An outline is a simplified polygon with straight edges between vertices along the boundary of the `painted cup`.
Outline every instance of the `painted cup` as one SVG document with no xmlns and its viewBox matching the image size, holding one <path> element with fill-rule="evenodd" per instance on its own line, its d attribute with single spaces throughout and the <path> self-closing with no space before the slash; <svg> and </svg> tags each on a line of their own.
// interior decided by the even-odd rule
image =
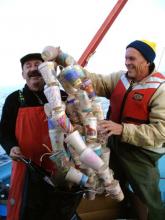
<svg viewBox="0 0 165 220">
<path fill-rule="evenodd" d="M 42 76 L 44 80 L 47 85 L 50 85 L 54 83 L 58 84 L 57 79 L 55 77 L 56 75 L 55 66 L 54 62 L 50 61 L 46 61 L 42 63 L 38 66 L 38 69 Z"/>
<path fill-rule="evenodd" d="M 77 130 L 73 132 L 66 137 L 65 142 L 70 144 L 75 150 L 79 155 L 84 151 L 87 147 L 83 139 L 82 138 L 82 137 L 78 131 Z"/>
<path fill-rule="evenodd" d="M 80 157 L 80 161 L 84 163 L 86 165 L 93 169 L 98 171 L 104 164 L 103 160 L 90 148 L 89 147 L 87 148 L 81 153 Z"/>
<path fill-rule="evenodd" d="M 83 122 L 85 129 L 85 134 L 87 142 L 89 141 L 89 142 L 97 139 L 97 118 L 95 117 L 86 117 Z"/>
<path fill-rule="evenodd" d="M 53 109 L 58 109 L 62 107 L 62 103 L 60 90 L 59 86 L 54 85 L 54 86 L 47 87 L 44 89 L 44 93 L 50 105 L 50 107 L 53 111 Z"/>
<path fill-rule="evenodd" d="M 84 186 L 88 180 L 88 176 L 87 176 L 78 170 L 73 167 L 70 167 L 69 171 L 67 173 L 65 178 L 66 180 L 82 186 Z"/>
<path fill-rule="evenodd" d="M 62 73 L 66 81 L 70 83 L 73 87 L 78 88 L 81 86 L 82 82 L 82 81 L 80 77 L 80 73 L 81 75 L 80 69 L 77 68 L 77 65 L 73 65 L 69 66 L 63 69 L 61 75 Z"/>
</svg>

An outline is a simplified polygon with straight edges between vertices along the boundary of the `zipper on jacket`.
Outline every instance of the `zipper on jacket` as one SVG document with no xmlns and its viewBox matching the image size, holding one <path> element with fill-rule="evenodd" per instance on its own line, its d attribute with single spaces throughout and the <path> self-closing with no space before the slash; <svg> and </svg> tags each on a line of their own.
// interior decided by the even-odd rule
<svg viewBox="0 0 165 220">
<path fill-rule="evenodd" d="M 123 110 L 124 110 L 125 103 L 128 95 L 132 89 L 133 87 L 134 82 L 135 81 L 131 80 L 130 85 L 125 94 L 123 99 L 120 111 L 120 115 L 119 120 L 121 122 Z"/>
</svg>

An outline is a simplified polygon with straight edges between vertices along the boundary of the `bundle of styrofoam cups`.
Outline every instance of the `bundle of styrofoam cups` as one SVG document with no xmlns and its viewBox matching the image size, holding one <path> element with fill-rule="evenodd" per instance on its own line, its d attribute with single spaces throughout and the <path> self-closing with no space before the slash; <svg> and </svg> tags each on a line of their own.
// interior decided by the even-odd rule
<svg viewBox="0 0 165 220">
<path fill-rule="evenodd" d="M 45 108 L 45 112 L 48 118 L 48 126 L 52 150 L 50 158 L 56 165 L 59 170 L 62 170 L 66 181 L 82 186 L 88 189 L 87 197 L 90 199 L 94 199 L 96 194 L 105 192 L 106 196 L 110 196 L 117 201 L 121 201 L 124 197 L 118 181 L 114 179 L 113 172 L 109 167 L 110 149 L 102 146 L 99 142 L 98 133 L 98 121 L 104 120 L 104 115 L 101 102 L 96 95 L 90 79 L 86 75 L 82 67 L 76 64 L 75 60 L 69 55 L 61 51 L 59 47 L 46 46 L 42 53 L 42 58 L 46 61 L 39 65 L 39 70 L 41 73 L 46 84 L 44 90 L 45 96 L 47 97 L 48 103 Z M 68 95 L 66 103 L 62 102 L 60 90 L 60 82 Z M 63 142 L 65 142 L 70 153 L 70 155 L 68 155 L 64 147 Z M 57 76 L 57 65 L 60 65 L 61 72 Z M 71 155 L 72 160 L 68 159 Z"/>
</svg>

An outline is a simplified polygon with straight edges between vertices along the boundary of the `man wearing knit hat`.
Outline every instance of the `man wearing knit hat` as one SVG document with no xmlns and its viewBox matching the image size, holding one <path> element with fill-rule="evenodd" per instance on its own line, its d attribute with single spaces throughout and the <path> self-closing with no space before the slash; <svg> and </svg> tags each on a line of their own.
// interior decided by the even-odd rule
<svg viewBox="0 0 165 220">
<path fill-rule="evenodd" d="M 165 211 L 161 199 L 159 188 L 159 172 L 157 166 L 157 161 L 165 152 L 165 148 L 162 147 L 165 140 L 165 76 L 155 70 L 154 60 L 156 55 L 155 50 L 155 43 L 145 40 L 137 40 L 132 42 L 126 47 L 125 60 L 127 71 L 121 71 L 106 75 L 90 73 L 86 70 L 84 70 L 93 83 L 93 86 L 97 95 L 104 97 L 110 100 L 110 108 L 108 112 L 107 120 L 104 120 L 99 123 L 99 128 L 106 137 L 108 137 L 108 146 L 111 150 L 110 162 L 110 166 L 114 171 L 114 177 L 119 180 L 125 195 L 125 205 L 128 198 L 128 186 L 131 186 L 134 193 L 143 204 L 144 204 L 146 212 L 145 213 L 147 217 L 143 218 L 143 219 L 156 220 L 161 220 L 165 219 Z M 136 213 L 138 219 L 142 219 L 139 212 Z M 126 213 L 123 213 L 122 218 L 127 218 Z"/>
<path fill-rule="evenodd" d="M 154 70 L 155 66 L 155 64 L 153 63 L 156 56 L 155 49 L 156 51 L 156 45 L 154 42 L 150 42 L 145 40 L 141 41 L 139 40 L 137 40 L 132 42 L 127 46 L 126 61 L 126 65 L 128 72 L 128 77 L 134 80 L 135 77 L 135 81 L 139 81 L 147 76 Z M 140 65 L 130 65 L 131 62 L 128 58 L 127 60 L 127 56 L 129 56 L 130 51 L 136 53 L 140 53 L 140 54 L 145 61 L 143 64 L 143 62 L 138 63 L 138 64 L 142 64 Z M 138 72 L 137 69 L 133 71 L 133 70 L 135 67 L 140 68 Z M 143 65 L 145 63 L 147 65 Z M 142 68 L 144 69 L 141 69 Z"/>
</svg>

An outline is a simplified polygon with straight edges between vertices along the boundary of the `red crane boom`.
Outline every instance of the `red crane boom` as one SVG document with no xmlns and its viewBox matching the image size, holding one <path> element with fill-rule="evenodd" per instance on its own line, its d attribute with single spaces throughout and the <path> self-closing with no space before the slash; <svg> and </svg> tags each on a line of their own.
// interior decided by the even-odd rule
<svg viewBox="0 0 165 220">
<path fill-rule="evenodd" d="M 105 20 L 93 38 L 85 50 L 82 55 L 79 59 L 78 62 L 81 66 L 85 66 L 87 64 L 88 60 L 90 57 L 95 51 L 95 50 L 105 35 L 106 33 L 109 29 L 117 17 L 120 12 L 127 2 L 129 0 L 118 0 L 118 1 Z"/>
</svg>

